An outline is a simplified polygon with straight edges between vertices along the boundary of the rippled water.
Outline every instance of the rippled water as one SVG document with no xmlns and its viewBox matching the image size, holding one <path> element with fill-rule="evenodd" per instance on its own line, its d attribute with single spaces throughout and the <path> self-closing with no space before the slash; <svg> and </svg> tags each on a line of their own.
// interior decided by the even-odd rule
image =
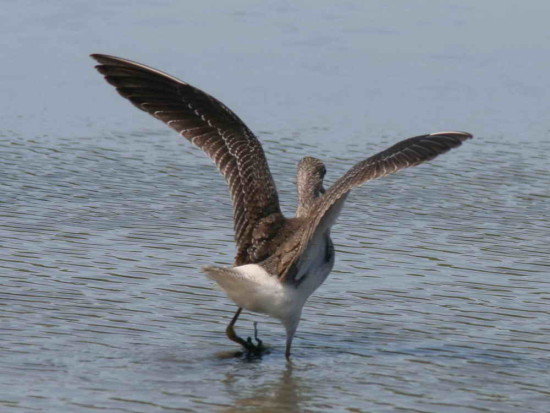
<svg viewBox="0 0 550 413">
<path fill-rule="evenodd" d="M 11 104 L 0 116 L 0 332 L 0 411 L 105 411 L 138 412 L 193 411 L 502 412 L 544 412 L 550 404 L 550 248 L 550 120 L 550 98 L 546 70 L 550 49 L 533 37 L 539 12 L 550 8 L 540 1 L 518 11 L 509 2 L 488 2 L 481 9 L 471 2 L 448 2 L 445 6 L 347 2 L 336 8 L 328 2 L 314 10 L 288 3 L 185 6 L 174 1 L 152 5 L 121 2 L 75 9 L 60 0 L 43 9 L 12 5 L 14 18 L 3 31 L 10 63 L 0 84 Z M 197 270 L 207 264 L 229 265 L 233 258 L 231 208 L 224 183 L 202 153 L 116 96 L 91 68 L 87 52 L 121 54 L 170 71 L 217 95 L 246 119 L 264 144 L 288 216 L 293 212 L 295 165 L 303 155 L 319 156 L 326 162 L 330 183 L 355 162 L 406 136 L 452 128 L 470 130 L 477 138 L 433 162 L 368 184 L 353 192 L 333 234 L 338 256 L 334 272 L 307 304 L 295 342 L 293 363 L 283 360 L 283 327 L 265 317 L 246 313 L 237 326 L 242 335 L 252 334 L 252 321 L 259 321 L 260 334 L 272 352 L 259 361 L 232 357 L 237 349 L 223 334 L 235 306 Z M 512 14 L 524 32 L 476 38 L 488 13 L 496 19 L 494 31 Z M 177 34 L 194 42 L 167 45 L 165 40 Z M 224 45 L 218 45 L 220 27 L 228 27 Z M 227 59 L 223 73 L 215 60 Z M 259 33 L 266 37 L 252 41 L 249 36 Z M 529 55 L 529 65 L 516 62 Z M 447 23 L 454 30 L 438 31 Z"/>
</svg>

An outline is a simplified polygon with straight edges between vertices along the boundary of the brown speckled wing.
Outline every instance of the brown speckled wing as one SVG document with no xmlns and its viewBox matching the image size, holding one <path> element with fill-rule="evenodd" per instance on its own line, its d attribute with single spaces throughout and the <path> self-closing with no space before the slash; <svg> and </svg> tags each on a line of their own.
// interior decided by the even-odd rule
<svg viewBox="0 0 550 413">
<path fill-rule="evenodd" d="M 90 56 L 100 63 L 96 68 L 117 91 L 137 107 L 165 123 L 204 151 L 215 163 L 228 184 L 233 203 L 235 235 L 238 250 L 236 260 L 237 265 L 261 261 L 265 258 L 262 246 L 274 235 L 275 229 L 281 225 L 284 219 L 281 213 L 275 184 L 272 177 L 260 142 L 240 119 L 220 101 L 196 88 L 167 74 L 138 63 L 112 56 L 94 54 Z"/>
<path fill-rule="evenodd" d="M 284 261 L 285 268 L 280 268 L 280 274 L 284 280 L 306 249 L 316 230 L 323 230 L 326 225 L 324 221 L 334 221 L 342 205 L 339 201 L 343 201 L 351 189 L 365 182 L 391 174 L 408 167 L 418 165 L 461 145 L 463 141 L 472 138 L 471 134 L 464 132 L 439 132 L 415 137 L 404 140 L 377 154 L 365 160 L 358 163 L 349 170 L 328 189 L 325 194 L 318 198 L 315 205 L 311 208 L 311 213 L 306 220 L 306 226 L 301 235 L 298 247 L 294 249 L 292 258 Z"/>
</svg>

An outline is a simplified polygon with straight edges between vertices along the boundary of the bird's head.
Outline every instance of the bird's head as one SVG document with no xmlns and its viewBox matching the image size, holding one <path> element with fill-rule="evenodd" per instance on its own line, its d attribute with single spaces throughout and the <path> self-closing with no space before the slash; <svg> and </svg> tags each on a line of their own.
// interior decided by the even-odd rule
<svg viewBox="0 0 550 413">
<path fill-rule="evenodd" d="M 326 173 L 326 168 L 322 161 L 316 158 L 310 157 L 305 157 L 298 163 L 297 177 L 298 207 L 297 216 L 302 216 L 306 214 L 316 198 L 323 194 L 325 191 L 323 187 L 323 180 Z"/>
</svg>

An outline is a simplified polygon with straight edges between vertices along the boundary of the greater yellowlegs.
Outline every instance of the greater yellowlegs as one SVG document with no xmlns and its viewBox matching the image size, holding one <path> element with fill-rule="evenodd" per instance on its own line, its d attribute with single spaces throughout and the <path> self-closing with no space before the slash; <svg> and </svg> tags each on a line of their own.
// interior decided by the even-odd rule
<svg viewBox="0 0 550 413">
<path fill-rule="evenodd" d="M 356 164 L 341 177 L 326 191 L 322 185 L 326 170 L 321 160 L 311 157 L 304 157 L 298 165 L 297 176 L 298 205 L 295 218 L 287 218 L 282 214 L 275 185 L 260 143 L 244 123 L 220 101 L 183 81 L 150 67 L 129 60 L 93 53 L 92 57 L 100 63 L 96 68 L 117 91 L 139 108 L 161 120 L 203 150 L 215 163 L 228 184 L 234 208 L 234 223 L 237 252 L 233 267 L 206 267 L 202 270 L 220 286 L 239 307 L 226 330 L 226 335 L 252 353 L 261 352 L 261 341 L 256 345 L 250 340 L 244 340 L 235 333 L 234 326 L 243 308 L 253 312 L 265 313 L 281 321 L 286 330 L 286 358 L 290 357 L 292 341 L 300 320 L 302 308 L 308 298 L 324 281 L 334 266 L 334 248 L 330 236 L 330 230 L 337 218 L 351 189 L 363 183 L 430 160 L 473 137 L 469 133 L 456 131 L 432 133 L 403 140 L 387 149 Z"/>
</svg>

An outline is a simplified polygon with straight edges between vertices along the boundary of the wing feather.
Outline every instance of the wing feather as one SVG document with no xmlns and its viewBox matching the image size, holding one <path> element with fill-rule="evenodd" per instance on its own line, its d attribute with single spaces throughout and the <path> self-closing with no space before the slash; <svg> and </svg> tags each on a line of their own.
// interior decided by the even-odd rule
<svg viewBox="0 0 550 413">
<path fill-rule="evenodd" d="M 235 236 L 238 249 L 236 265 L 258 262 L 265 258 L 259 251 L 256 244 L 265 241 L 265 237 L 261 240 L 254 240 L 254 230 L 263 220 L 282 222 L 284 218 L 281 213 L 276 187 L 269 169 L 261 144 L 244 123 L 220 101 L 200 90 L 174 77 L 144 65 L 116 57 L 98 54 L 91 55 L 99 64 L 96 68 L 117 91 L 137 107 L 165 123 L 204 151 L 214 162 L 228 183 L 234 208 Z"/>
<path fill-rule="evenodd" d="M 320 197 L 316 201 L 315 206 L 311 208 L 311 214 L 305 219 L 306 226 L 300 233 L 297 248 L 293 249 L 291 258 L 285 261 L 279 269 L 279 273 L 284 280 L 290 273 L 304 252 L 316 231 L 324 231 L 328 221 L 329 226 L 333 223 L 345 197 L 353 188 L 367 181 L 379 178 L 398 171 L 402 169 L 420 164 L 461 145 L 466 140 L 472 138 L 471 134 L 464 132 L 440 132 L 427 135 L 418 136 L 404 140 L 377 154 L 358 163 L 350 169 L 340 178 Z"/>
</svg>

